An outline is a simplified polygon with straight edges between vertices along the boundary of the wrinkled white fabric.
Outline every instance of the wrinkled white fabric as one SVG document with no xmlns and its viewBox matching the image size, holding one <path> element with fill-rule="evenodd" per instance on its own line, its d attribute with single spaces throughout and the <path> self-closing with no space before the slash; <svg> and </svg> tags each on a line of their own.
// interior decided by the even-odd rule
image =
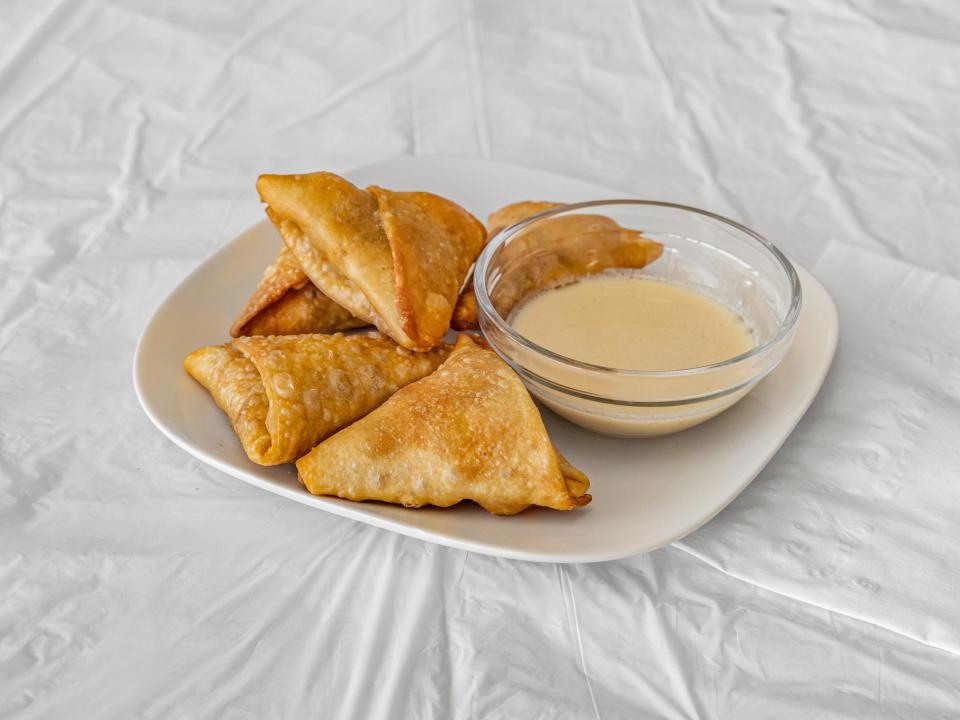
<svg viewBox="0 0 960 720">
<path fill-rule="evenodd" d="M 960 405 L 960 264 L 953 235 L 960 219 L 960 8 L 948 0 L 916 2 L 513 2 L 123 2 L 13 0 L 0 11 L 0 718 L 529 717 L 949 717 L 960 707 L 960 615 L 957 550 Z M 545 167 L 643 196 L 685 202 L 733 216 L 770 237 L 823 280 L 837 300 L 842 326 L 837 361 L 818 400 L 779 455 L 735 503 L 679 546 L 624 561 L 584 566 L 535 565 L 489 558 L 424 544 L 272 497 L 202 465 L 164 440 L 138 409 L 129 377 L 135 338 L 157 304 L 201 260 L 263 215 L 252 184 L 259 171 L 343 170 L 401 153 L 481 156 Z"/>
<path fill-rule="evenodd" d="M 890 628 L 957 654 L 960 648 L 960 545 L 953 540 L 960 525 L 960 280 L 837 243 L 829 246 L 813 269 L 834 296 L 840 313 L 841 338 L 833 369 L 817 400 L 774 461 L 724 514 L 722 523 L 709 524 L 679 544 L 712 564 L 756 584 Z"/>
</svg>

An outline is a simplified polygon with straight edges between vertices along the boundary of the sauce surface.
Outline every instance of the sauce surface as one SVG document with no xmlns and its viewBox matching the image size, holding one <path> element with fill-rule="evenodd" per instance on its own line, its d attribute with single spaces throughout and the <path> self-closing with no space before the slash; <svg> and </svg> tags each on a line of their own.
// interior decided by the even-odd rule
<svg viewBox="0 0 960 720">
<path fill-rule="evenodd" d="M 517 331 L 539 345 L 561 355 L 584 362 L 619 369 L 655 371 L 695 368 L 729 359 L 754 347 L 754 337 L 742 318 L 718 302 L 692 290 L 664 282 L 627 275 L 603 274 L 543 292 L 522 304 L 511 317 L 511 324 Z"/>
</svg>

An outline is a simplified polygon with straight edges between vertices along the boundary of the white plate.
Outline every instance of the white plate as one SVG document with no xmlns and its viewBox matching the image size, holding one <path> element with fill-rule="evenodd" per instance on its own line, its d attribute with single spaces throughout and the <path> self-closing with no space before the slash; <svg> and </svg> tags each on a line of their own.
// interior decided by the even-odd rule
<svg viewBox="0 0 960 720">
<path fill-rule="evenodd" d="M 567 513 L 535 508 L 513 517 L 494 517 L 469 502 L 451 509 L 405 509 L 401 507 L 312 496 L 299 485 L 293 466 L 265 468 L 249 462 L 225 417 L 206 392 L 183 371 L 183 357 L 198 347 L 225 341 L 230 324 L 281 245 L 273 228 L 266 220 L 241 235 L 200 266 L 172 292 L 145 327 L 133 364 L 137 395 L 148 417 L 174 442 L 203 461 L 246 482 L 317 508 L 428 541 L 487 554 L 534 561 L 589 562 L 621 558 L 661 547 L 699 528 L 732 501 L 764 467 L 799 421 L 820 388 L 834 355 L 838 329 L 836 309 L 826 290 L 809 273 L 798 267 L 805 297 L 793 345 L 782 364 L 731 410 L 699 427 L 666 438 L 639 440 L 612 439 L 585 431 L 543 410 L 549 432 L 566 457 L 590 476 L 593 501 L 588 507 Z M 402 157 L 344 174 L 357 185 L 377 184 L 397 189 L 433 191 L 455 200 L 480 217 L 507 203 L 523 199 L 573 201 L 622 196 L 618 192 L 559 175 L 501 163 L 471 159 Z"/>
</svg>

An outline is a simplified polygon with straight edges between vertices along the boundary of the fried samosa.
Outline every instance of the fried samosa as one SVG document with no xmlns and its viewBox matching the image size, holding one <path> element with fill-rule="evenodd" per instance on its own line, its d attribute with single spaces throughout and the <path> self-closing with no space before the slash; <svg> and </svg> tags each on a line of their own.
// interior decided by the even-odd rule
<svg viewBox="0 0 960 720">
<path fill-rule="evenodd" d="M 334 495 L 356 501 L 377 500 L 413 507 L 432 505 L 447 507 L 468 499 L 497 514 L 512 515 L 534 504 L 566 511 L 589 503 L 589 479 L 565 461 L 550 441 L 538 411 L 519 377 L 492 351 L 481 347 L 467 335 L 461 335 L 448 359 L 433 374 L 402 389 L 373 412 L 323 442 L 296 463 L 300 478 L 311 494 Z"/>
<path fill-rule="evenodd" d="M 488 238 L 491 238 L 505 228 L 546 210 L 560 205 L 560 203 L 535 201 L 523 201 L 508 205 L 495 211 L 488 216 L 487 229 Z M 472 276 L 459 297 L 455 307 L 451 324 L 454 329 L 462 331 L 479 329 L 477 318 L 477 303 Z"/>
<path fill-rule="evenodd" d="M 209 391 L 216 403 L 227 415 L 249 458 L 260 465 L 275 465 L 296 460 L 326 437 L 376 408 L 401 387 L 427 376 L 437 368 L 450 351 L 445 345 L 424 354 L 408 351 L 383 337 L 312 334 L 268 337 L 242 337 L 224 345 L 201 348 L 185 359 L 187 372 Z"/>
<path fill-rule="evenodd" d="M 505 317 L 528 294 L 611 268 L 642 268 L 657 259 L 662 252 L 662 245 L 645 237 L 638 231 L 623 228 L 606 216 L 589 214 L 572 214 L 548 218 L 518 233 L 503 251 L 502 263 L 506 264 L 516 257 L 517 262 L 498 284 L 492 299 L 499 313 Z M 488 232 L 491 237 L 507 227 L 553 207 L 558 207 L 560 203 L 523 201 L 506 206 L 491 214 L 488 219 Z M 459 300 L 454 312 L 453 327 L 459 330 L 477 329 L 476 299 L 472 279 Z M 537 252 L 542 248 L 550 252 Z"/>
<path fill-rule="evenodd" d="M 329 333 L 360 327 L 369 324 L 354 316 L 321 292 L 304 273 L 291 250 L 284 246 L 277 258 L 266 270 L 254 293 L 230 330 L 232 337 L 248 336 Z"/>
<path fill-rule="evenodd" d="M 268 205 L 267 212 L 307 276 L 326 295 L 357 317 L 370 323 L 408 349 L 426 351 L 440 344 L 449 328 L 453 310 L 468 272 L 487 239 L 483 225 L 465 210 L 447 199 L 425 192 L 396 192 L 372 185 L 364 191 L 333 173 L 320 172 L 303 175 L 262 175 L 256 184 L 262 200 Z"/>
<path fill-rule="evenodd" d="M 543 201 L 520 201 L 503 207 L 493 212 L 488 216 L 487 225 L 488 233 L 491 237 L 508 227 L 549 209 L 561 206 L 562 203 Z"/>
</svg>

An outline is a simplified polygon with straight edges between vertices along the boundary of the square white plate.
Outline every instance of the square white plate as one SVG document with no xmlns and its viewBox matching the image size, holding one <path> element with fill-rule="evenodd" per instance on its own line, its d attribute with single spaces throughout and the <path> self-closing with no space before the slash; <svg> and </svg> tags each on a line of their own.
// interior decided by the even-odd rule
<svg viewBox="0 0 960 720">
<path fill-rule="evenodd" d="M 293 465 L 264 468 L 248 461 L 226 418 L 203 389 L 183 371 L 183 358 L 197 347 L 227 341 L 228 328 L 280 246 L 280 238 L 266 220 L 236 238 L 187 277 L 161 305 L 141 335 L 134 362 L 134 384 L 143 409 L 160 430 L 182 448 L 207 463 L 246 482 L 316 508 L 432 542 L 488 554 L 533 561 L 588 562 L 620 558 L 661 547 L 697 529 L 730 503 L 765 466 L 804 414 L 822 384 L 835 352 L 838 329 L 836 309 L 827 291 L 808 272 L 798 267 L 805 296 L 794 342 L 783 363 L 732 409 L 699 427 L 660 439 L 630 440 L 609 438 L 585 431 L 543 409 L 544 419 L 552 438 L 568 459 L 591 477 L 592 504 L 570 513 L 535 508 L 512 517 L 495 517 L 469 502 L 449 509 L 417 509 L 312 496 L 298 483 Z M 506 164 L 475 159 L 401 157 L 344 174 L 357 185 L 377 184 L 396 189 L 433 191 L 459 202 L 481 219 L 494 209 L 519 199 L 573 201 L 617 197 L 623 194 L 564 176 Z"/>
</svg>

